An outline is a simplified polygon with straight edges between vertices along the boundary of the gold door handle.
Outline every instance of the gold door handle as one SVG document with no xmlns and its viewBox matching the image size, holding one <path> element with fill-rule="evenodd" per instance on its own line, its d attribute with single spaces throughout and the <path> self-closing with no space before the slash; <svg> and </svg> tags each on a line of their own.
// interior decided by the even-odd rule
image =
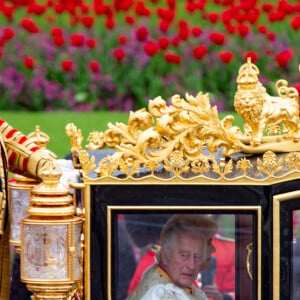
<svg viewBox="0 0 300 300">
<path fill-rule="evenodd" d="M 253 276 L 251 268 L 251 261 L 250 261 L 252 256 L 253 248 L 253 243 L 249 243 L 246 248 L 247 249 L 247 253 L 246 264 L 248 274 L 251 280 L 253 280 Z"/>
</svg>

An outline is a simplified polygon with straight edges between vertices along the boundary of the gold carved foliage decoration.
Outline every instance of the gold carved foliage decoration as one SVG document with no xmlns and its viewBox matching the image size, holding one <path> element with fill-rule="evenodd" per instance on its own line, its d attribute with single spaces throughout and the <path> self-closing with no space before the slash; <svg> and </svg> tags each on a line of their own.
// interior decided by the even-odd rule
<svg viewBox="0 0 300 300">
<path fill-rule="evenodd" d="M 278 96 L 270 96 L 259 80 L 259 69 L 249 60 L 240 68 L 237 79 L 238 85 L 234 100 L 235 109 L 245 122 L 243 126 L 244 133 L 239 127 L 233 125 L 234 118 L 231 114 L 220 119 L 216 106 L 211 106 L 208 93 L 199 92 L 195 97 L 187 93 L 184 98 L 179 95 L 172 96 L 169 103 L 159 96 L 149 101 L 148 109 L 144 108 L 130 113 L 127 124 L 119 122 L 113 124 L 108 122 L 108 128 L 105 132 L 94 131 L 90 133 L 86 147 L 90 151 L 97 151 L 101 149 L 114 148 L 113 152 L 98 161 L 81 147 L 82 138 L 81 131 L 73 124 L 68 124 L 66 130 L 71 139 L 73 157 L 77 157 L 80 163 L 83 174 L 88 177 L 90 172 L 94 172 L 98 178 L 138 178 L 144 176 L 150 176 L 162 179 L 177 177 L 188 179 L 197 177 L 215 181 L 222 181 L 243 182 L 243 180 L 265 181 L 290 176 L 300 171 L 300 128 L 298 98 L 297 90 L 288 86 L 288 82 L 280 79 L 276 85 Z"/>
<path fill-rule="evenodd" d="M 93 132 L 89 135 L 87 149 L 92 150 L 98 149 L 106 146 L 115 148 L 116 152 L 111 159 L 119 161 L 118 168 L 127 173 L 135 173 L 138 167 L 142 166 L 148 168 L 153 172 L 162 163 L 166 170 L 178 174 L 178 170 L 182 173 L 189 171 L 192 162 L 192 168 L 201 172 L 207 171 L 208 167 L 208 158 L 203 155 L 203 146 L 208 147 L 209 151 L 214 152 L 217 148 L 224 147 L 224 154 L 228 156 L 238 150 L 239 141 L 236 136 L 236 128 L 230 125 L 234 117 L 228 116 L 220 122 L 216 107 L 211 107 L 208 94 L 199 93 L 196 97 L 187 94 L 186 99 L 182 99 L 179 95 L 174 95 L 171 100 L 171 104 L 167 105 L 166 101 L 159 97 L 149 101 L 149 112 L 143 109 L 130 113 L 128 124 L 118 123 L 114 124 L 108 123 L 108 129 L 104 133 L 100 132 L 99 133 Z M 104 159 L 98 171 L 103 168 L 107 170 L 101 172 L 106 174 L 116 169 L 116 163 L 108 163 L 108 159 Z"/>
</svg>

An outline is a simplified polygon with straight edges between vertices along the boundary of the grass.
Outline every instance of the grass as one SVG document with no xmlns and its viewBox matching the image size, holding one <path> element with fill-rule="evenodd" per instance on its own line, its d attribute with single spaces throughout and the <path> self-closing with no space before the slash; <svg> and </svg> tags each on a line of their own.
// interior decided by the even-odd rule
<svg viewBox="0 0 300 300">
<path fill-rule="evenodd" d="M 71 148 L 70 139 L 65 132 L 65 128 L 68 123 L 74 123 L 77 127 L 77 128 L 82 130 L 82 134 L 84 138 L 82 145 L 84 148 L 90 131 L 104 131 L 107 127 L 108 122 L 114 122 L 118 121 L 127 123 L 128 117 L 128 113 L 86 112 L 82 113 L 68 112 L 53 112 L 49 113 L 39 112 L 13 112 L 3 111 L 1 114 L 1 118 L 8 122 L 12 126 L 19 130 L 26 135 L 34 131 L 37 124 L 40 126 L 40 130 L 48 134 L 50 141 L 47 147 L 48 149 L 53 151 L 60 158 L 62 158 L 69 154 Z"/>
<path fill-rule="evenodd" d="M 70 139 L 65 132 L 65 128 L 68 123 L 74 123 L 77 127 L 77 128 L 82 130 L 83 140 L 82 145 L 83 149 L 87 143 L 87 139 L 90 132 L 95 131 L 105 131 L 109 122 L 115 123 L 116 122 L 122 122 L 127 124 L 129 113 L 115 112 L 34 112 L 24 112 L 2 111 L 1 118 L 8 122 L 12 126 L 27 135 L 35 130 L 36 125 L 40 125 L 40 130 L 44 132 L 49 136 L 50 140 L 47 148 L 55 153 L 60 158 L 62 158 L 69 154 L 71 149 Z M 233 114 L 236 120 L 235 124 L 240 127 L 241 120 L 234 112 Z M 220 113 L 220 119 L 225 115 L 230 114 L 228 113 Z"/>
</svg>

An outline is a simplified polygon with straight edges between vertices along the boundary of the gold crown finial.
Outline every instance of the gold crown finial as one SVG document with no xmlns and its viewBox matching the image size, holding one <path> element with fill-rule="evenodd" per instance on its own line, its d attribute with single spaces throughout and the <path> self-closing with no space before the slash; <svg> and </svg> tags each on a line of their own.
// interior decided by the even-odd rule
<svg viewBox="0 0 300 300">
<path fill-rule="evenodd" d="M 246 90 L 254 89 L 258 82 L 258 80 L 259 70 L 256 65 L 251 62 L 251 57 L 247 57 L 247 62 L 240 67 L 237 79 L 237 82 L 239 86 L 239 88 Z"/>
<path fill-rule="evenodd" d="M 46 148 L 47 145 L 50 139 L 48 135 L 40 130 L 40 126 L 36 124 L 35 131 L 27 135 L 27 138 L 31 139 L 34 142 L 41 148 Z"/>
</svg>

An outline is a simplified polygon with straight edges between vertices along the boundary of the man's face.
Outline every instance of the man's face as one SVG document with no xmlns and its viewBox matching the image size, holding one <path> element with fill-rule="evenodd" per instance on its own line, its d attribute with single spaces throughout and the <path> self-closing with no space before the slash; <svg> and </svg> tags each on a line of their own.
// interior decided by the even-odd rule
<svg viewBox="0 0 300 300">
<path fill-rule="evenodd" d="M 176 285 L 180 287 L 190 287 L 195 280 L 196 280 L 199 273 L 202 269 L 203 263 L 209 260 L 208 254 L 210 258 L 211 251 L 210 253 L 206 251 L 207 246 L 205 245 L 203 240 L 196 233 L 188 232 L 183 232 L 178 235 L 176 240 L 174 242 L 173 249 L 169 256 L 162 250 L 162 259 L 168 274 Z"/>
</svg>

